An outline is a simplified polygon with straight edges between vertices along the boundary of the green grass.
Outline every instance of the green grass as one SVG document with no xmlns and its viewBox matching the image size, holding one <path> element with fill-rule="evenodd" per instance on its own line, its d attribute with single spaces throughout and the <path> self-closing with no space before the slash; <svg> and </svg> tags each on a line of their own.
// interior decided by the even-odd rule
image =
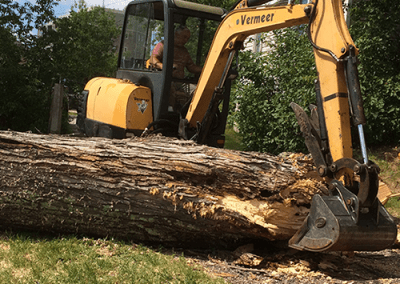
<svg viewBox="0 0 400 284">
<path fill-rule="evenodd" d="M 224 280 L 208 276 L 201 268 L 188 265 L 184 257 L 173 255 L 167 255 L 144 246 L 128 244 L 109 240 L 84 238 L 80 239 L 72 236 L 60 238 L 38 238 L 28 234 L 16 235 L 9 233 L 3 233 L 0 237 L 0 283 L 100 283 L 224 283 Z"/>
<path fill-rule="evenodd" d="M 388 184 L 390 188 L 396 192 L 400 192 L 400 184 L 399 186 L 400 178 L 400 150 L 396 147 L 383 147 L 371 150 L 369 154 L 369 158 L 379 165 L 381 170 L 380 177 Z"/>
<path fill-rule="evenodd" d="M 369 154 L 369 159 L 374 161 L 381 168 L 380 178 L 388 185 L 393 194 L 398 196 L 389 199 L 385 206 L 389 212 L 394 216 L 400 218 L 400 199 L 398 195 L 400 194 L 400 184 L 399 186 L 400 178 L 400 149 L 397 147 L 381 147 L 377 148 L 373 148 Z"/>
<path fill-rule="evenodd" d="M 232 127 L 228 126 L 227 127 L 225 133 L 225 146 L 223 146 L 227 149 L 236 150 L 244 150 L 244 146 L 242 145 L 241 140 L 240 134 L 234 131 Z"/>
<path fill-rule="evenodd" d="M 396 216 L 394 217 L 400 218 L 400 197 L 393 197 L 389 199 L 385 206 L 391 215 Z"/>
</svg>

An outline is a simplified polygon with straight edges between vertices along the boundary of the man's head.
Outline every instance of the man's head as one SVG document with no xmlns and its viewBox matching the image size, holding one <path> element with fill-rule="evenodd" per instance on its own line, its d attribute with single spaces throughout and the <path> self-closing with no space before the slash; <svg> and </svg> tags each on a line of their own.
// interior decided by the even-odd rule
<svg viewBox="0 0 400 284">
<path fill-rule="evenodd" d="M 179 26 L 175 31 L 174 37 L 175 37 L 174 41 L 176 46 L 183 46 L 186 44 L 190 37 L 190 31 L 187 27 L 183 26 Z"/>
</svg>

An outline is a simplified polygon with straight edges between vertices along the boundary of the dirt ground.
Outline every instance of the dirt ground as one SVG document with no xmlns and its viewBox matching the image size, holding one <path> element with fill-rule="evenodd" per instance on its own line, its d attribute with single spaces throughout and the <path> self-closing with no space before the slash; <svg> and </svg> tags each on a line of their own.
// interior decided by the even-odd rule
<svg viewBox="0 0 400 284">
<path fill-rule="evenodd" d="M 234 251 L 197 251 L 187 250 L 183 251 L 189 265 L 199 266 L 211 276 L 224 278 L 227 283 L 237 284 L 242 283 L 354 283 L 400 283 L 400 245 L 399 240 L 391 248 L 376 252 L 329 252 L 321 253 L 301 252 L 285 247 L 258 247 L 254 244 L 250 244 L 240 247 Z M 400 231 L 400 219 L 397 219 L 398 231 Z"/>
</svg>

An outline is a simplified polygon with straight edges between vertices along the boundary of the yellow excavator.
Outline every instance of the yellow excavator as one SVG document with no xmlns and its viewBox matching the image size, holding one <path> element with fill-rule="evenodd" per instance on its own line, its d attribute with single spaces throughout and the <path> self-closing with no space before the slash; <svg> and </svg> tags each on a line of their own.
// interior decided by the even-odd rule
<svg viewBox="0 0 400 284">
<path fill-rule="evenodd" d="M 300 250 L 327 251 L 382 250 L 393 244 L 397 235 L 396 224 L 377 198 L 379 167 L 368 159 L 363 131 L 365 120 L 356 63 L 358 51 L 350 35 L 345 22 L 341 0 L 313 0 L 305 4 L 289 2 L 286 6 L 272 6 L 264 5 L 272 0 L 241 0 L 229 11 L 220 8 L 179 0 L 136 0 L 127 5 L 121 40 L 117 78 L 95 78 L 89 81 L 83 93 L 77 124 L 86 135 L 114 138 L 122 138 L 151 132 L 191 139 L 199 143 L 223 148 L 226 121 L 228 112 L 231 82 L 238 75 L 232 63 L 248 37 L 255 34 L 297 25 L 308 24 L 307 33 L 314 52 L 318 78 L 315 83 L 316 93 L 316 105 L 311 108 L 311 117 L 295 103 L 291 104 L 298 121 L 308 149 L 312 155 L 317 173 L 330 183 L 330 196 L 314 195 L 309 214 L 302 226 L 289 242 L 289 246 Z M 179 26 L 185 26 L 192 29 L 186 48 L 196 65 L 203 66 L 200 76 L 193 76 L 187 72 L 184 77 L 177 78 L 173 77 L 174 61 L 180 56 L 174 50 L 174 30 Z M 351 126 L 358 130 L 362 156 L 361 162 L 354 159 L 352 149 Z M 157 68 L 148 62 L 159 42 L 163 42 L 162 68 Z"/>
</svg>

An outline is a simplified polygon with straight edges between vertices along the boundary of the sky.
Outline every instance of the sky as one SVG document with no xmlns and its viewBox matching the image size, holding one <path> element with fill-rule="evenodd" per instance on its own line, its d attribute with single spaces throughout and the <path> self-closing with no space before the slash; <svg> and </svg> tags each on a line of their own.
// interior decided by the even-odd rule
<svg viewBox="0 0 400 284">
<path fill-rule="evenodd" d="M 86 4 L 90 7 L 91 6 L 103 6 L 103 3 L 105 8 L 110 8 L 119 10 L 123 10 L 131 0 L 85 0 Z M 76 2 L 79 0 L 59 0 L 57 5 L 54 10 L 55 10 L 55 16 L 58 17 L 68 14 L 70 10 L 71 6 L 73 6 L 74 2 Z M 22 4 L 26 2 L 30 2 L 34 4 L 37 0 L 15 0 L 20 4 Z M 30 32 L 34 35 L 37 35 L 38 31 L 34 29 Z"/>
<path fill-rule="evenodd" d="M 114 9 L 123 10 L 126 6 L 131 0 L 85 0 L 88 6 L 103 6 L 104 3 L 105 8 L 110 8 Z M 55 11 L 56 17 L 58 17 L 67 14 L 74 3 L 74 0 L 60 0 L 58 6 L 56 6 Z M 30 0 L 28 1 L 32 2 L 36 1 Z"/>
<path fill-rule="evenodd" d="M 85 1 L 89 7 L 92 6 L 103 6 L 104 3 L 105 8 L 110 8 L 114 9 L 123 10 L 131 0 L 85 0 Z M 59 17 L 65 15 L 69 12 L 71 7 L 74 3 L 74 2 L 79 0 L 60 0 L 55 8 L 55 13 L 56 17 Z M 33 3 L 37 2 L 34 0 L 17 0 L 17 2 L 21 4 L 28 1 L 29 2 Z"/>
</svg>

